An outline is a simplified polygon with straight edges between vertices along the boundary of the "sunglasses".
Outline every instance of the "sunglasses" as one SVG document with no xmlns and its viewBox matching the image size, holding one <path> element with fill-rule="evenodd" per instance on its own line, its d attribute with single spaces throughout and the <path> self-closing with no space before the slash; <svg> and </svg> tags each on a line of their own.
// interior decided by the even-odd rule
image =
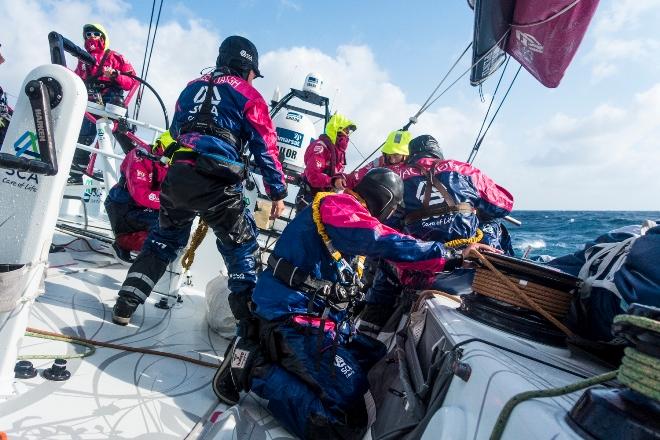
<svg viewBox="0 0 660 440">
<path fill-rule="evenodd" d="M 85 37 L 87 38 L 96 37 L 101 37 L 102 35 L 102 33 L 97 31 L 89 31 L 85 33 Z"/>
</svg>

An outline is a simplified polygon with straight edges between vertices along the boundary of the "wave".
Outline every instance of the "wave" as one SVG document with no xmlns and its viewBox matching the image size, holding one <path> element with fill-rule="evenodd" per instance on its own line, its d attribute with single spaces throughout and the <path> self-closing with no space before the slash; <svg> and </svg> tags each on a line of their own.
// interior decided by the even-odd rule
<svg viewBox="0 0 660 440">
<path fill-rule="evenodd" d="M 515 244 L 515 248 L 523 250 L 525 250 L 530 247 L 533 249 L 541 249 L 547 247 L 546 242 L 542 239 L 534 239 L 532 240 L 524 240 L 520 243 Z"/>
</svg>

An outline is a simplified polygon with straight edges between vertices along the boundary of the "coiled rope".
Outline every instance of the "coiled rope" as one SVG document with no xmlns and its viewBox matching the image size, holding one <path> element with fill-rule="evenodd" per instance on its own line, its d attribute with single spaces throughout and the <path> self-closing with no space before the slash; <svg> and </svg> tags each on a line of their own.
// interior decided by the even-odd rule
<svg viewBox="0 0 660 440">
<path fill-rule="evenodd" d="M 554 397 L 570 393 L 615 379 L 627 387 L 655 401 L 660 403 L 660 359 L 641 352 L 634 347 L 627 347 L 619 369 L 565 386 L 556 388 L 523 392 L 512 397 L 503 408 L 494 426 L 489 440 L 500 440 L 508 420 L 515 406 L 524 401 L 535 398 Z M 614 324 L 626 324 L 660 334 L 660 321 L 641 316 L 627 315 L 618 315 L 613 320 Z"/>
<path fill-rule="evenodd" d="M 476 258 L 492 272 L 498 280 L 506 285 L 512 291 L 531 309 L 540 314 L 568 336 L 572 338 L 575 334 L 550 313 L 541 306 L 524 291 L 515 284 L 510 279 L 495 268 L 491 262 L 478 251 L 473 249 L 470 254 Z"/>
<path fill-rule="evenodd" d="M 641 352 L 634 347 L 627 347 L 624 351 L 624 355 L 617 379 L 623 384 L 645 396 L 660 401 L 660 359 Z M 660 336 L 660 321 L 641 316 L 625 315 L 619 315 L 614 318 L 614 324 L 627 324 L 656 333 Z"/>
<path fill-rule="evenodd" d="M 571 298 L 570 293 L 555 289 L 529 281 L 510 276 L 506 276 L 511 280 L 535 302 L 541 307 L 559 319 L 565 318 L 570 308 Z M 503 286 L 496 274 L 485 268 L 477 268 L 472 287 L 479 294 L 520 307 L 527 309 L 531 309 L 524 300 L 505 286 Z"/>
<path fill-rule="evenodd" d="M 199 223 L 192 237 L 190 245 L 185 252 L 182 258 L 181 263 L 185 271 L 188 271 L 192 265 L 194 261 L 195 253 L 198 248 L 202 242 L 208 230 L 208 224 L 202 219 L 200 219 Z"/>
</svg>

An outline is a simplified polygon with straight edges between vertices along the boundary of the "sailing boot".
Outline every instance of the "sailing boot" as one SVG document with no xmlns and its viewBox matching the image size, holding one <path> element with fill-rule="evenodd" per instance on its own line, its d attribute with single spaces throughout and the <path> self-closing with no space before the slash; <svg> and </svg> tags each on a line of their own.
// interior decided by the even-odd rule
<svg viewBox="0 0 660 440">
<path fill-rule="evenodd" d="M 143 304 L 148 297 L 152 290 L 167 268 L 168 262 L 161 259 L 153 253 L 142 251 L 128 270 L 128 274 L 118 294 L 119 296 L 117 302 L 113 308 L 113 322 L 120 325 L 127 325 L 132 315 L 140 304 Z"/>
<path fill-rule="evenodd" d="M 113 308 L 113 312 L 112 319 L 114 323 L 123 326 L 127 325 L 130 321 L 132 315 L 140 304 L 141 303 L 137 300 L 127 296 L 120 296 L 117 300 Z"/>
<path fill-rule="evenodd" d="M 250 390 L 251 374 L 254 368 L 265 363 L 260 344 L 254 340 L 236 336 L 228 347 L 225 353 L 224 359 L 212 381 L 212 388 L 217 397 L 223 402 L 229 405 L 236 405 L 240 398 L 240 391 L 246 392 Z"/>
</svg>

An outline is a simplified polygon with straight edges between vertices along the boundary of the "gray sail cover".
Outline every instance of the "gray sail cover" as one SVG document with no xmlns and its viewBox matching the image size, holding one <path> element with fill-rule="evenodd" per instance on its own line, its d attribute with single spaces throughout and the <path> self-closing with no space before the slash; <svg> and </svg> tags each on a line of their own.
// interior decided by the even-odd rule
<svg viewBox="0 0 660 440">
<path fill-rule="evenodd" d="M 487 0 L 477 0 L 469 5 L 474 8 L 475 15 L 473 40 L 472 67 L 470 81 L 473 86 L 479 85 L 498 69 L 505 60 L 506 35 L 513 18 L 515 0 L 503 0 L 499 1 Z"/>
</svg>

